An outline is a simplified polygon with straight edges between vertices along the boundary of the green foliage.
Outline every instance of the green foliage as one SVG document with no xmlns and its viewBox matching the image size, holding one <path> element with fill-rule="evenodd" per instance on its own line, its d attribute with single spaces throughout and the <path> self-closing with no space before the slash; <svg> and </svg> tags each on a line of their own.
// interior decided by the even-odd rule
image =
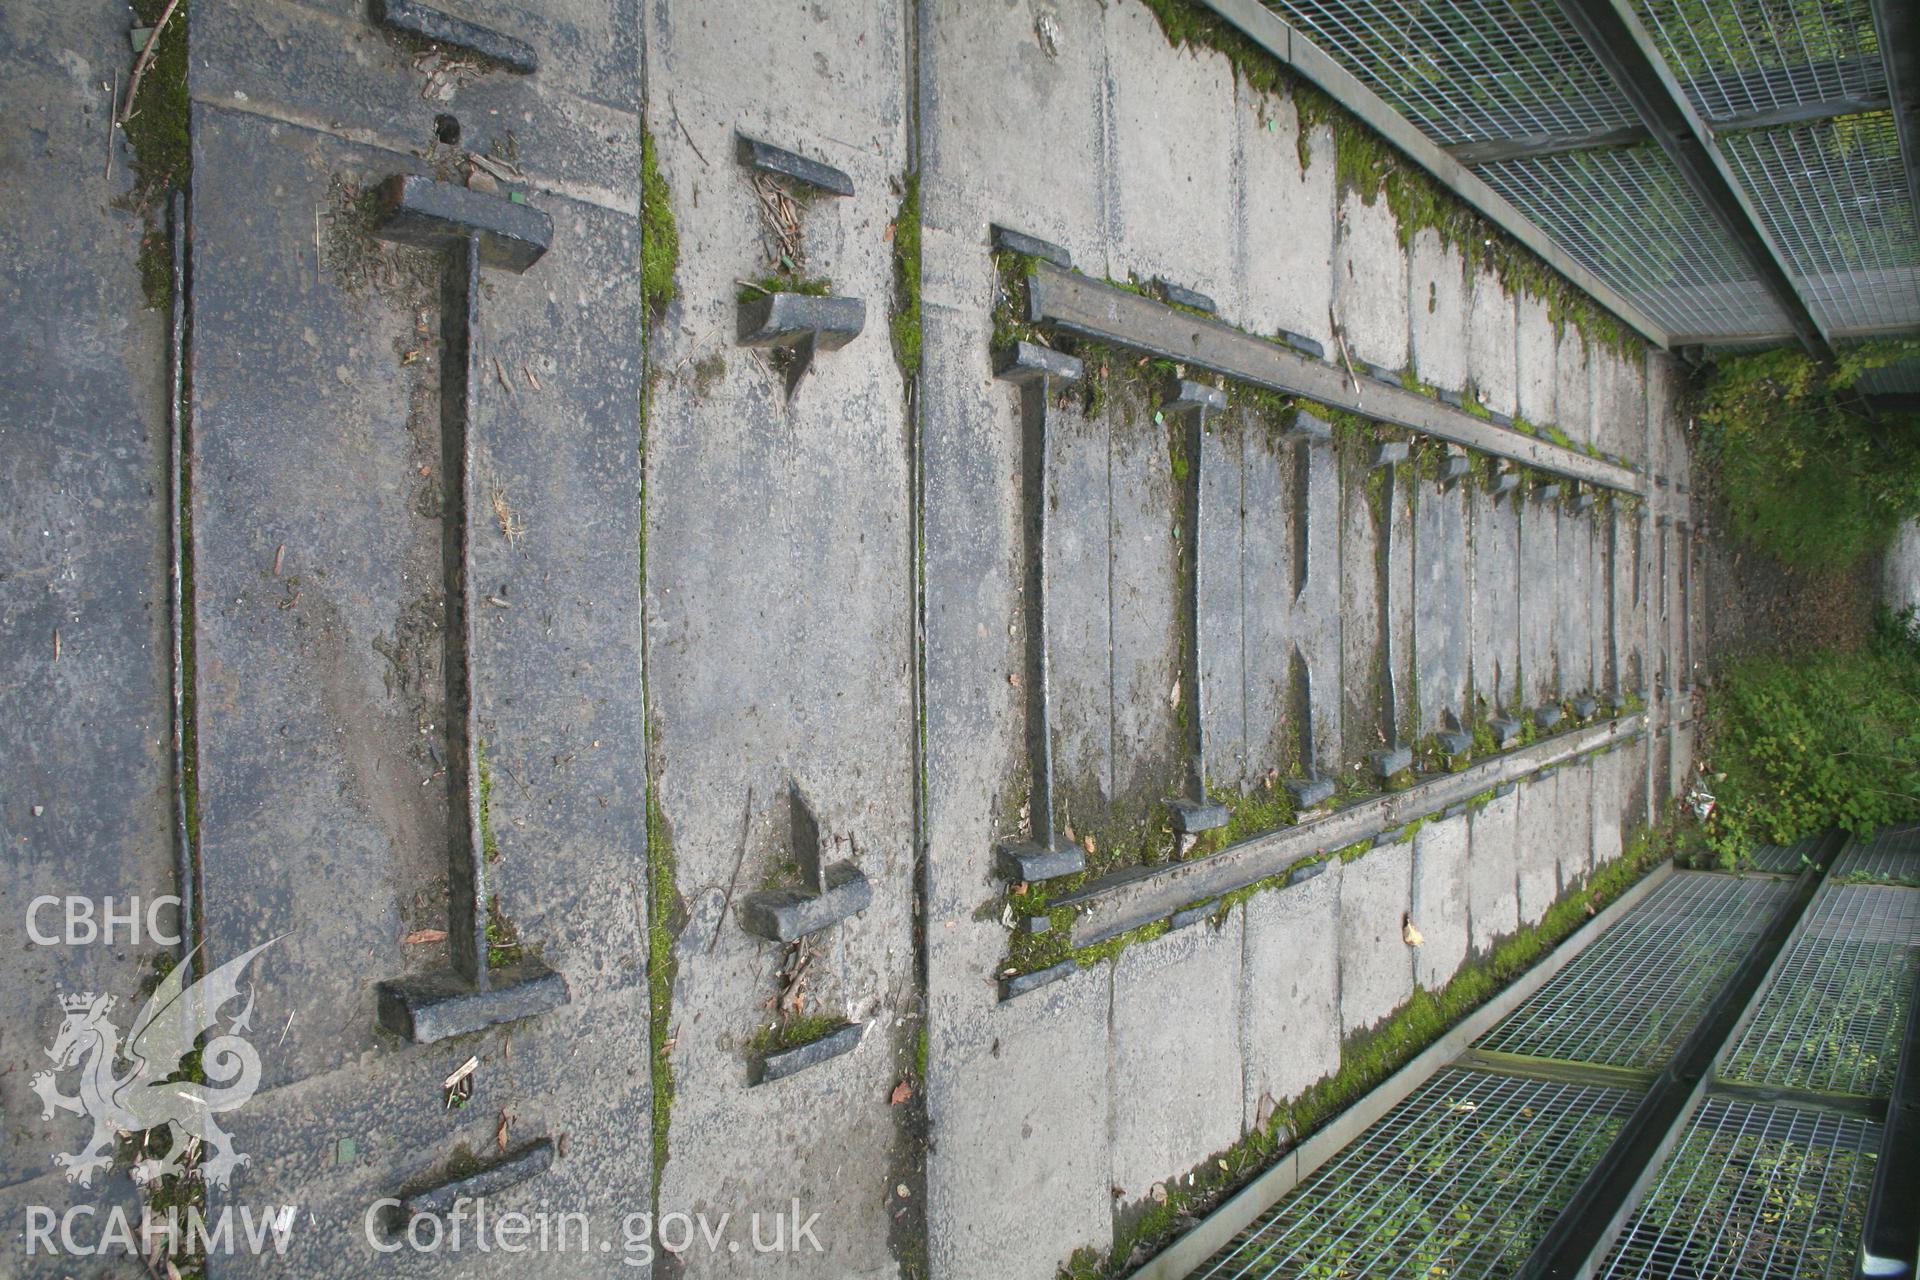
<svg viewBox="0 0 1920 1280">
<path fill-rule="evenodd" d="M 671 834 L 658 798 L 658 767 L 649 777 L 647 790 L 648 924 L 649 1046 L 652 1086 L 651 1133 L 656 1186 L 668 1155 L 668 1134 L 676 1081 L 671 1061 L 673 987 L 678 966 L 673 950 L 686 913 L 676 886 L 677 867 Z"/>
<path fill-rule="evenodd" d="M 120 204 L 144 218 L 140 262 L 143 293 L 150 309 L 169 306 L 172 293 L 170 240 L 159 214 L 169 190 L 186 183 L 191 160 L 188 97 L 188 25 L 192 4 L 182 0 L 171 18 L 155 37 L 154 54 L 143 75 L 131 112 L 120 128 L 132 154 L 137 182 Z M 132 7 L 141 25 L 151 27 L 165 11 L 168 0 L 134 0 Z M 119 80 L 123 87 L 132 72 Z"/>
<path fill-rule="evenodd" d="M 922 233 L 919 173 L 907 176 L 905 191 L 894 223 L 893 250 L 895 277 L 894 309 L 890 326 L 895 356 L 905 376 L 910 379 L 916 375 L 921 365 L 922 339 Z"/>
<path fill-rule="evenodd" d="M 844 1018 L 823 1014 L 796 1014 L 761 1028 L 747 1043 L 747 1051 L 753 1056 L 762 1058 L 774 1053 L 803 1046 L 819 1040 L 847 1025 Z"/>
<path fill-rule="evenodd" d="M 1886 620 L 1878 636 L 1858 652 L 1753 657 L 1737 663 L 1709 694 L 1708 717 L 1712 741 L 1710 786 L 1719 803 L 1705 825 L 1706 841 L 1723 866 L 1734 867 L 1759 843 L 1783 844 L 1834 825 L 1860 834 L 1886 823 L 1920 817 L 1920 645 L 1910 613 Z"/>
<path fill-rule="evenodd" d="M 1866 417 L 1852 389 L 1862 374 L 1893 361 L 1920 355 L 1920 339 L 1869 344 L 1846 352 L 1834 366 L 1824 366 L 1798 351 L 1782 349 L 1724 358 L 1707 369 L 1699 388 L 1698 420 L 1706 453 L 1718 471 L 1721 494 L 1736 532 L 1787 565 L 1808 569 L 1844 569 L 1886 542 L 1904 519 L 1920 514 L 1920 414 L 1875 422 Z"/>
<path fill-rule="evenodd" d="M 679 237 L 668 185 L 659 167 L 651 135 L 642 131 L 641 279 L 643 296 L 649 309 L 658 313 L 676 296 L 675 274 L 679 257 Z"/>
</svg>

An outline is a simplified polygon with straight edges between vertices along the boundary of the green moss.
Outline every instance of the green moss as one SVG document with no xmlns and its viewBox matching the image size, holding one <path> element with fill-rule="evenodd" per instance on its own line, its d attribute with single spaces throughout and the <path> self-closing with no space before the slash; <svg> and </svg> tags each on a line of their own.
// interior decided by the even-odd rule
<svg viewBox="0 0 1920 1280">
<path fill-rule="evenodd" d="M 657 315 L 676 297 L 675 275 L 679 258 L 679 236 L 668 184 L 659 166 L 651 134 L 642 131 L 641 276 L 642 291 L 647 307 Z"/>
<path fill-rule="evenodd" d="M 512 965 L 524 957 L 525 949 L 517 930 L 500 906 L 498 896 L 494 895 L 489 898 L 485 934 L 487 942 L 486 964 L 490 970 Z"/>
<path fill-rule="evenodd" d="M 1541 434 L 1551 442 L 1563 448 L 1574 448 L 1573 442 L 1567 434 L 1556 426 L 1549 424 L 1541 428 Z"/>
<path fill-rule="evenodd" d="M 484 740 L 476 739 L 474 749 L 479 795 L 478 811 L 481 840 L 486 862 L 491 863 L 501 858 L 501 849 L 492 822 L 490 808 L 493 783 L 491 767 L 487 763 Z"/>
<path fill-rule="evenodd" d="M 694 385 L 697 396 L 705 396 L 723 378 L 727 367 L 725 355 L 719 351 L 694 364 Z"/>
<path fill-rule="evenodd" d="M 919 173 L 908 174 L 904 193 L 894 222 L 893 241 L 894 280 L 894 308 L 890 327 L 895 357 L 907 379 L 915 378 L 920 368 L 922 356 L 922 233 Z"/>
<path fill-rule="evenodd" d="M 818 1041 L 848 1025 L 844 1018 L 821 1014 L 795 1014 L 760 1029 L 746 1044 L 747 1053 L 757 1058 L 763 1058 L 775 1053 L 800 1047 Z"/>
<path fill-rule="evenodd" d="M 675 1076 L 671 1060 L 673 992 L 677 968 L 675 945 L 685 919 L 685 909 L 677 888 L 677 869 L 671 834 L 659 801 L 657 729 L 650 734 L 654 741 L 646 802 L 649 912 L 648 932 L 649 1047 L 652 1083 L 651 1125 L 655 1183 L 668 1158 L 669 1127 L 675 1091 Z"/>
<path fill-rule="evenodd" d="M 831 280 L 825 277 L 803 277 L 783 270 L 763 275 L 751 281 L 744 282 L 736 289 L 736 301 L 743 303 L 771 294 L 790 293 L 812 296 L 828 296 L 832 289 Z"/>
<path fill-rule="evenodd" d="M 162 310 L 172 302 L 171 247 L 163 216 L 167 193 L 186 184 L 191 160 L 188 95 L 188 28 L 192 4 L 183 0 L 155 38 L 154 55 L 142 76 L 139 91 L 121 128 L 131 153 L 136 176 L 133 189 L 117 203 L 143 218 L 140 263 L 142 290 L 148 307 Z M 141 25 L 151 27 L 166 9 L 166 0 L 133 0 L 132 7 Z M 124 89 L 131 76 L 131 67 L 120 82 Z"/>
<path fill-rule="evenodd" d="M 1045 344 L 1039 329 L 1028 321 L 1028 281 L 1037 271 L 1039 258 L 1003 250 L 995 250 L 992 255 L 996 285 L 993 312 L 993 334 L 991 345 L 995 352 L 1011 346 L 1018 340 Z"/>
</svg>

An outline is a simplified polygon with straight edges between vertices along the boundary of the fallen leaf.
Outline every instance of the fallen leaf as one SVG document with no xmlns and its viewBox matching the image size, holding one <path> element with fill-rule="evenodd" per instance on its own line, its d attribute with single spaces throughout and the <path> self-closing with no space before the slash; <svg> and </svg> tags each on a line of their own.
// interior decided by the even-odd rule
<svg viewBox="0 0 1920 1280">
<path fill-rule="evenodd" d="M 890 1099 L 890 1105 L 898 1105 L 910 1099 L 913 1095 L 913 1089 L 908 1081 L 902 1080 L 891 1090 Z"/>
<path fill-rule="evenodd" d="M 1403 917 L 1403 937 L 1406 944 L 1410 946 L 1421 946 L 1425 939 L 1410 917 Z"/>
<path fill-rule="evenodd" d="M 1092 855 L 1096 853 L 1096 842 L 1094 836 L 1088 834 L 1082 842 L 1087 854 Z"/>
<path fill-rule="evenodd" d="M 507 1150 L 509 1132 L 512 1118 L 504 1109 L 500 1114 L 495 1139 L 497 1149 L 503 1153 Z"/>
<path fill-rule="evenodd" d="M 427 928 L 414 931 L 408 934 L 402 939 L 403 945 L 418 945 L 442 941 L 448 937 L 447 932 L 442 929 Z"/>
<path fill-rule="evenodd" d="M 1181 692 L 1181 681 L 1177 678 L 1173 683 L 1169 697 L 1169 704 L 1175 708 L 1179 707 Z"/>
<path fill-rule="evenodd" d="M 1167 1189 L 1164 1183 L 1154 1183 L 1150 1190 L 1150 1196 L 1157 1204 L 1166 1204 L 1168 1197 Z"/>
</svg>

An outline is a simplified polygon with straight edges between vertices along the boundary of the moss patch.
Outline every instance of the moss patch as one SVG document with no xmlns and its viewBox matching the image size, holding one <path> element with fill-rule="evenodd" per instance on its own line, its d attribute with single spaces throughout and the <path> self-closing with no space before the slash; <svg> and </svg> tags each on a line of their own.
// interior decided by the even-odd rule
<svg viewBox="0 0 1920 1280">
<path fill-rule="evenodd" d="M 142 289 L 148 308 L 166 308 L 171 302 L 171 245 L 162 215 L 169 190 L 187 184 L 190 165 L 188 86 L 188 27 L 191 3 L 182 0 L 165 26 L 157 33 L 153 57 L 143 75 L 128 118 L 120 127 L 130 150 L 137 177 L 133 188 L 117 203 L 143 220 L 140 262 Z M 133 0 L 132 8 L 141 25 L 151 27 L 166 9 L 166 0 Z M 131 75 L 131 64 L 120 82 L 124 89 Z"/>
<path fill-rule="evenodd" d="M 649 778 L 646 802 L 649 910 L 648 937 L 649 1043 L 652 1084 L 651 1123 L 655 1186 L 667 1160 L 670 1120 L 676 1082 L 671 1059 L 673 986 L 678 971 L 674 948 L 687 914 L 677 887 L 677 868 L 670 830 L 659 801 L 657 763 Z M 651 735 L 655 740 L 654 760 L 658 759 L 657 730 Z"/>
<path fill-rule="evenodd" d="M 895 356 L 905 377 L 911 380 L 920 370 L 922 354 L 922 229 L 918 172 L 908 175 L 903 196 L 893 226 L 894 302 L 890 328 Z"/>
<path fill-rule="evenodd" d="M 659 166 L 651 134 L 642 131 L 641 280 L 644 299 L 649 310 L 656 313 L 663 311 L 676 295 L 675 275 L 679 258 L 679 237 L 668 184 Z"/>
<path fill-rule="evenodd" d="M 772 1054 L 800 1047 L 818 1041 L 848 1025 L 844 1018 L 823 1014 L 796 1014 L 761 1028 L 747 1043 L 747 1052 L 757 1058 L 764 1058 Z"/>
</svg>

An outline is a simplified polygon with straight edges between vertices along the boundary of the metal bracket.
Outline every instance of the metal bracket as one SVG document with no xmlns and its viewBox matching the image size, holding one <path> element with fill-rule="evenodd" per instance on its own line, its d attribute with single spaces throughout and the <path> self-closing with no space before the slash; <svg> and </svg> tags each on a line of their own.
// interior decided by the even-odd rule
<svg viewBox="0 0 1920 1280">
<path fill-rule="evenodd" d="M 377 1016 L 383 1026 L 417 1043 L 426 1043 L 563 1006 L 570 998 L 564 978 L 534 956 L 497 969 L 489 967 L 488 902 L 478 741 L 474 724 L 472 663 L 477 607 L 472 551 L 485 519 L 470 423 L 477 372 L 473 349 L 483 264 L 520 273 L 539 259 L 551 242 L 551 219 L 539 210 L 416 175 L 395 175 L 380 187 L 375 236 L 407 245 L 447 251 L 448 264 L 443 281 L 441 436 L 445 490 L 443 560 L 447 606 L 445 685 L 449 790 L 449 969 L 377 983 Z"/>
<path fill-rule="evenodd" d="M 1008 881 L 1025 882 L 1076 873 L 1086 866 L 1082 849 L 1055 830 L 1050 669 L 1047 638 L 1048 594 L 1048 486 L 1052 455 L 1051 402 L 1055 383 L 1079 380 L 1084 367 L 1078 358 L 1022 340 L 995 356 L 994 376 L 1020 388 L 1023 444 L 1022 503 L 1026 562 L 1023 589 L 1025 643 L 1026 743 L 1030 779 L 1028 832 L 1025 839 L 998 848 L 995 870 Z"/>
<path fill-rule="evenodd" d="M 378 24 L 418 38 L 471 51 L 500 64 L 505 69 L 522 74 L 530 74 L 538 70 L 538 55 L 532 46 L 522 40 L 460 18 L 413 0 L 370 0 L 372 19 Z"/>
<path fill-rule="evenodd" d="M 774 942 L 787 943 L 835 925 L 866 909 L 871 903 L 871 887 L 865 875 L 850 861 L 827 864 L 828 848 L 813 808 L 797 783 L 790 786 L 791 848 L 801 870 L 802 884 L 798 890 L 766 890 L 747 895 L 738 916 L 745 931 Z"/>
<path fill-rule="evenodd" d="M 802 183 L 834 196 L 851 197 L 855 190 L 851 177 L 840 169 L 742 134 L 736 134 L 736 153 L 739 163 L 763 173 Z"/>
<path fill-rule="evenodd" d="M 786 395 L 790 400 L 800 382 L 810 368 L 817 350 L 842 348 L 864 329 L 865 303 L 860 298 L 776 292 L 739 304 L 739 342 L 746 346 L 784 348 L 792 353 L 785 374 Z"/>
</svg>

